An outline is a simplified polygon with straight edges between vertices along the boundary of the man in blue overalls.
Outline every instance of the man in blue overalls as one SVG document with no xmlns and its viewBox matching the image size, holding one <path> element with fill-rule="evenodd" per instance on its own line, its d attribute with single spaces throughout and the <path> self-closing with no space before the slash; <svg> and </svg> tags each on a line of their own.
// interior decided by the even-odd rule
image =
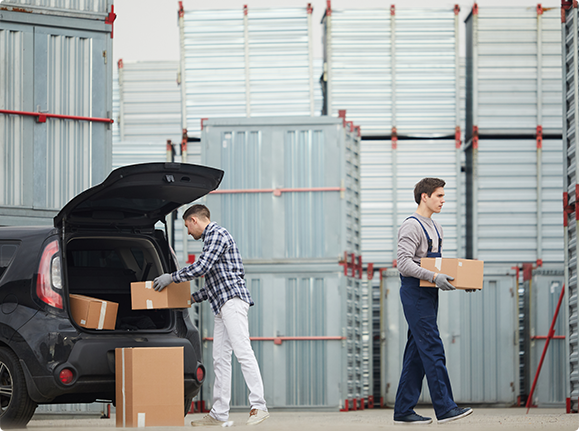
<svg viewBox="0 0 579 431">
<path fill-rule="evenodd" d="M 397 260 L 402 282 L 400 294 L 405 316 L 409 326 L 408 337 L 403 359 L 403 367 L 397 392 L 394 413 L 394 424 L 428 424 L 432 422 L 431 418 L 420 416 L 413 409 L 417 403 L 421 392 L 423 377 L 426 376 L 434 409 L 439 424 L 466 417 L 473 412 L 471 408 L 459 408 L 454 401 L 447 369 L 444 349 L 437 325 L 438 297 L 438 290 L 456 290 L 448 281 L 454 279 L 446 274 L 438 274 L 420 267 L 420 258 L 425 257 L 441 257 L 443 232 L 441 226 L 431 218 L 433 213 L 440 213 L 444 202 L 444 181 L 436 178 L 423 178 L 414 188 L 415 201 L 418 205 L 417 211 L 403 222 L 398 233 L 398 243 Z M 435 283 L 437 287 L 419 287 L 420 279 Z"/>
</svg>

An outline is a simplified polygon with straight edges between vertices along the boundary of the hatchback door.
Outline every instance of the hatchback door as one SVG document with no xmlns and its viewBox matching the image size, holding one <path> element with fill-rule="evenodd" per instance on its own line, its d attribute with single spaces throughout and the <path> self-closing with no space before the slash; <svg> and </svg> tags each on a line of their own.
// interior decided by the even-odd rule
<svg viewBox="0 0 579 431">
<path fill-rule="evenodd" d="M 73 226 L 78 228 L 109 227 L 151 228 L 159 221 L 164 220 L 166 215 L 183 205 L 198 199 L 217 188 L 223 177 L 223 171 L 205 166 L 176 163 L 147 163 L 122 167 L 115 170 L 101 183 L 81 193 L 66 204 L 54 219 L 54 227 Z"/>
</svg>

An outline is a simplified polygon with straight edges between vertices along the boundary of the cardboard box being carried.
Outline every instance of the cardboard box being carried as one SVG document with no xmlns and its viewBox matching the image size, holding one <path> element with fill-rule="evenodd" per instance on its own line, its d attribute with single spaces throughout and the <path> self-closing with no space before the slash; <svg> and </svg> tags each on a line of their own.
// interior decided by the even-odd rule
<svg viewBox="0 0 579 431">
<path fill-rule="evenodd" d="M 118 303 L 103 300 L 96 298 L 75 294 L 69 294 L 72 317 L 79 326 L 92 329 L 100 329 L 114 330 L 116 325 L 116 320 L 118 308 Z"/>
<path fill-rule="evenodd" d="M 437 273 L 443 273 L 455 278 L 450 282 L 456 289 L 482 289 L 483 283 L 484 261 L 467 259 L 445 258 L 421 258 L 421 267 Z M 436 285 L 424 280 L 420 280 L 420 286 L 433 287 Z"/>
<path fill-rule="evenodd" d="M 135 282 L 131 283 L 131 298 L 133 310 L 142 309 L 156 309 L 179 308 L 187 308 L 191 307 L 191 298 L 190 283 L 186 282 L 182 283 L 172 283 L 167 286 L 160 292 L 153 290 L 153 281 L 146 281 L 144 282 Z"/>
<path fill-rule="evenodd" d="M 183 347 L 145 347 L 141 348 L 115 348 L 116 427 L 175 426 L 184 427 L 184 354 Z"/>
</svg>

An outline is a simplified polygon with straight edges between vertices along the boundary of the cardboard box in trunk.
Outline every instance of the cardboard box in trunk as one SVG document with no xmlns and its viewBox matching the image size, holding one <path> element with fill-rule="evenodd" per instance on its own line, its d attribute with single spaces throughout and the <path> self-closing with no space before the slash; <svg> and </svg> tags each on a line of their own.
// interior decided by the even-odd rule
<svg viewBox="0 0 579 431">
<path fill-rule="evenodd" d="M 445 258 L 421 258 L 421 267 L 437 273 L 443 273 L 455 278 L 450 282 L 456 289 L 482 289 L 483 285 L 484 261 L 467 259 Z M 420 286 L 433 287 L 436 285 L 424 280 L 420 280 Z"/>
<path fill-rule="evenodd" d="M 116 320 L 118 308 L 118 304 L 114 302 L 102 300 L 101 299 L 75 294 L 70 294 L 69 297 L 72 316 L 76 323 L 82 327 L 93 329 L 100 329 L 114 330 L 116 325 Z"/>
<path fill-rule="evenodd" d="M 189 282 L 179 283 L 172 283 L 159 292 L 153 290 L 153 281 L 147 281 L 143 282 L 135 282 L 131 283 L 131 298 L 133 310 L 142 309 L 154 309 L 187 308 L 191 307 L 191 294 Z"/>
<path fill-rule="evenodd" d="M 171 426 L 184 427 L 184 354 L 183 347 L 157 347 L 147 348 L 115 348 L 116 418 L 116 427 Z"/>
</svg>

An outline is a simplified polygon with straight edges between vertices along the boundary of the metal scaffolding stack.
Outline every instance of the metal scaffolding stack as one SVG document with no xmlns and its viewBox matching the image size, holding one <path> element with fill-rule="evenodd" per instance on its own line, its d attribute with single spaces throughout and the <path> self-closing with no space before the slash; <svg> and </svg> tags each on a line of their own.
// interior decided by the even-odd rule
<svg viewBox="0 0 579 431">
<path fill-rule="evenodd" d="M 563 200 L 564 220 L 564 251 L 565 255 L 564 276 L 565 283 L 564 302 L 565 312 L 561 317 L 565 318 L 566 358 L 565 364 L 567 380 L 566 396 L 567 412 L 579 412 L 579 320 L 578 301 L 579 247 L 577 235 L 579 224 L 579 179 L 577 169 L 577 156 L 579 152 L 579 140 L 577 134 L 577 127 L 579 123 L 579 27 L 577 2 L 563 2 L 562 28 L 563 66 L 563 90 L 564 116 L 563 120 L 564 178 Z"/>
<path fill-rule="evenodd" d="M 204 121 L 201 143 L 204 164 L 221 168 L 226 172 L 220 188 L 205 198 L 214 221 L 228 229 L 236 240 L 244 260 L 247 285 L 258 306 L 250 314 L 250 332 L 264 378 L 266 397 L 271 407 L 323 407 L 346 410 L 372 404 L 370 358 L 370 297 L 362 279 L 362 261 L 360 250 L 359 128 L 344 118 L 318 117 L 262 117 L 249 119 L 211 119 Z M 246 390 L 239 367 L 234 369 L 232 406 L 245 406 L 247 402 Z M 205 304 L 201 307 L 204 347 L 210 346 L 213 323 L 212 310 Z M 213 374 L 209 347 L 204 353 L 210 381 Z M 202 396 L 208 401 L 212 400 L 210 390 Z"/>
<path fill-rule="evenodd" d="M 476 3 L 466 21 L 467 46 L 466 71 L 466 144 L 464 148 L 466 159 L 466 193 L 467 257 L 498 263 L 517 264 L 534 261 L 539 267 L 544 263 L 562 264 L 563 231 L 560 221 L 561 169 L 561 68 L 560 17 L 557 9 L 543 9 L 540 4 L 535 8 L 479 8 Z"/>
</svg>

